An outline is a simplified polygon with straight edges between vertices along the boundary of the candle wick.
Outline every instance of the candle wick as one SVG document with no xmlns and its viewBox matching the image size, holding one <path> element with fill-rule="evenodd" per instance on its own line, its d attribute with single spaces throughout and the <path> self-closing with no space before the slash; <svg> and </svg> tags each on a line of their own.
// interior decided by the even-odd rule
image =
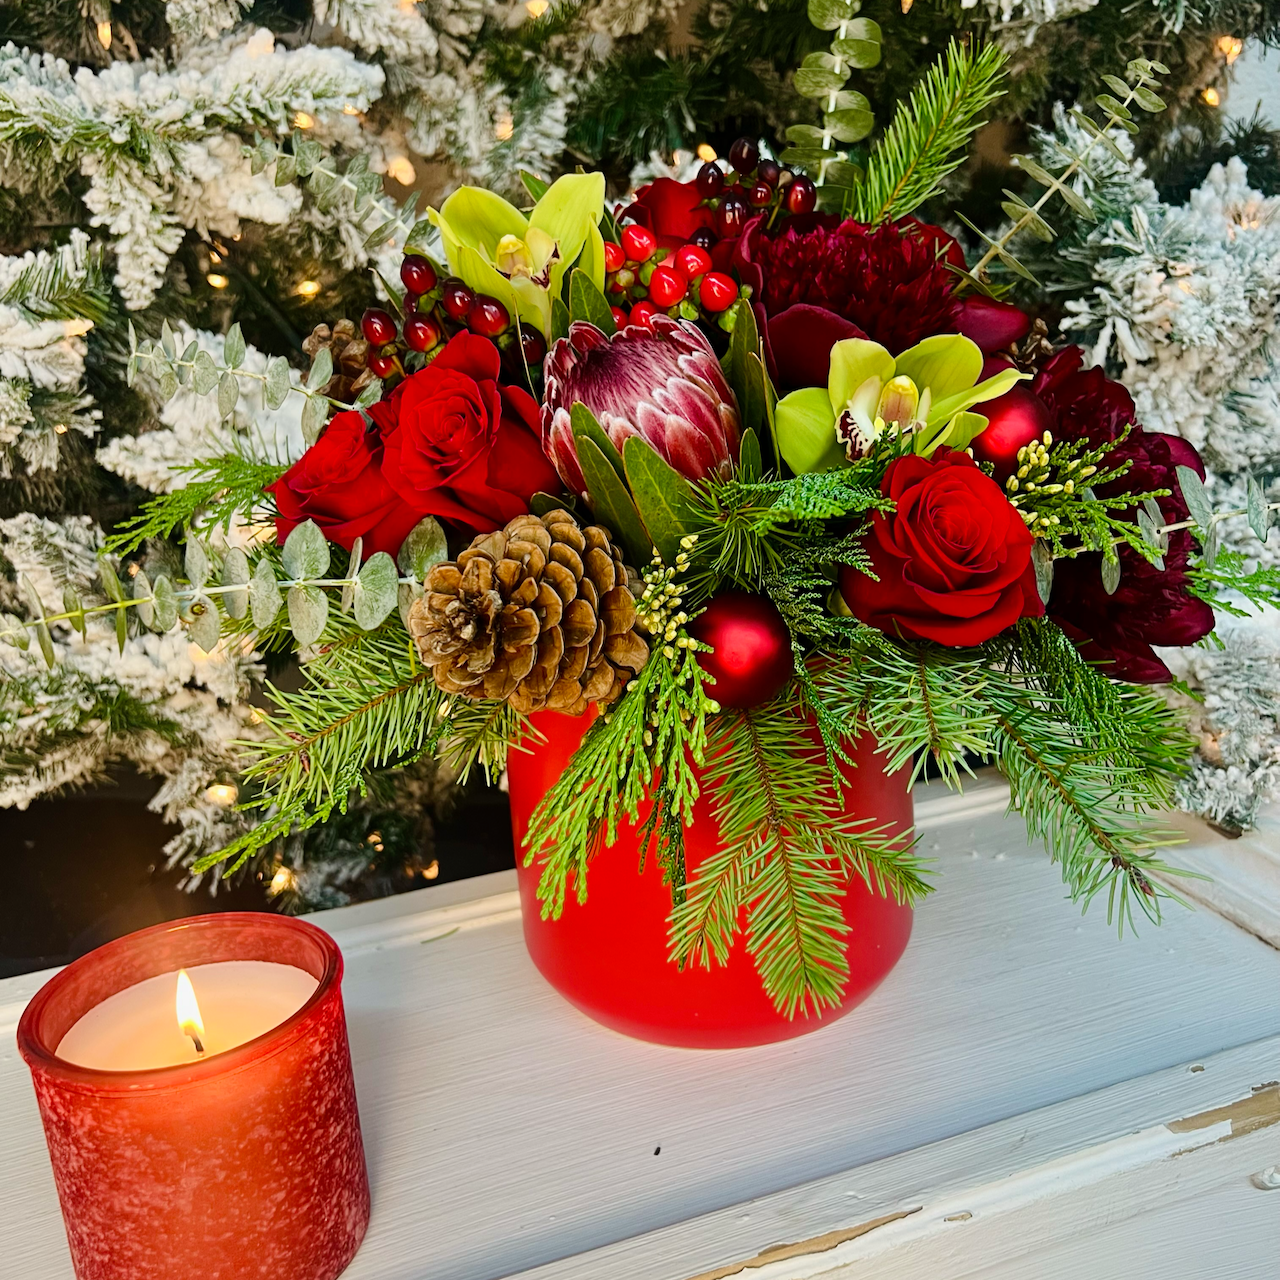
<svg viewBox="0 0 1280 1280">
<path fill-rule="evenodd" d="M 206 1051 L 199 1036 L 193 1031 L 187 1031 L 193 1042 L 195 1050 L 198 1056 L 203 1056 Z"/>
</svg>

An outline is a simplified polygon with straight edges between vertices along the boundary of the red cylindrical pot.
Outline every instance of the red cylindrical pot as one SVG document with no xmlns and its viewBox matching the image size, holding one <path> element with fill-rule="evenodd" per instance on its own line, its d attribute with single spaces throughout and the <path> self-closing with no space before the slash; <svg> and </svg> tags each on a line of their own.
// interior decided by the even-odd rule
<svg viewBox="0 0 1280 1280">
<path fill-rule="evenodd" d="M 78 1280 L 334 1280 L 353 1258 L 368 1225 L 370 1201 L 341 992 L 342 956 L 334 940 L 310 923 L 268 914 L 224 913 L 155 926 L 107 944 L 62 969 L 31 999 L 18 1026 L 18 1045 L 32 1073 Z M 255 960 L 297 967 L 319 980 L 303 1007 L 271 1030 L 234 1048 L 188 1064 L 137 1071 L 104 1071 L 71 1064 L 55 1053 L 64 1035 L 83 1015 L 116 993 L 156 975 L 227 960 Z"/>
<path fill-rule="evenodd" d="M 536 896 L 540 866 L 524 867 L 524 840 L 533 811 L 561 774 L 591 720 L 543 712 L 531 718 L 547 742 L 509 754 L 508 775 L 524 934 L 530 955 L 541 973 L 562 995 L 591 1018 L 625 1034 L 653 1042 L 697 1048 L 727 1048 L 757 1045 L 801 1035 L 831 1023 L 863 1001 L 888 973 L 906 948 L 912 921 L 911 909 L 871 890 L 855 876 L 843 900 L 850 974 L 840 1005 L 819 1016 L 787 1018 L 769 1000 L 741 935 L 736 941 L 726 965 L 676 967 L 668 958 L 669 890 L 652 855 L 641 872 L 638 832 L 632 824 L 621 827 L 616 843 L 590 861 L 585 905 L 569 892 L 560 919 L 544 919 Z M 848 747 L 857 767 L 845 771 L 846 814 L 906 831 L 913 824 L 912 805 L 904 774 L 886 775 L 873 738 L 865 733 Z M 719 844 L 708 794 L 704 788 L 686 832 L 686 864 L 690 877 Z"/>
</svg>

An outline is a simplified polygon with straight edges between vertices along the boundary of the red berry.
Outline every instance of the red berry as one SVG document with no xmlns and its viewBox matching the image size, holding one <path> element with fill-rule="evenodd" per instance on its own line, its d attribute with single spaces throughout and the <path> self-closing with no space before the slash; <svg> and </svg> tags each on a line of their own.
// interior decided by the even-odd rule
<svg viewBox="0 0 1280 1280">
<path fill-rule="evenodd" d="M 815 208 L 817 200 L 817 187 L 811 179 L 798 174 L 786 189 L 785 202 L 788 212 L 794 215 L 808 214 Z"/>
<path fill-rule="evenodd" d="M 620 245 L 611 241 L 605 241 L 604 246 L 604 257 L 606 272 L 615 272 L 623 266 L 626 259 L 625 253 Z"/>
<path fill-rule="evenodd" d="M 724 237 L 740 235 L 750 212 L 746 203 L 740 196 L 726 196 L 717 212 L 717 221 L 720 233 Z"/>
<path fill-rule="evenodd" d="M 650 329 L 653 316 L 658 313 L 657 308 L 647 300 L 642 300 L 635 303 L 631 310 L 629 323 Z"/>
<path fill-rule="evenodd" d="M 710 199 L 719 195 L 724 186 L 724 176 L 722 170 L 711 160 L 702 165 L 698 171 L 694 181 L 697 192 L 704 199 Z"/>
<path fill-rule="evenodd" d="M 770 160 L 761 160 L 757 167 L 756 173 L 757 179 L 776 189 L 782 170 L 776 161 Z"/>
<path fill-rule="evenodd" d="M 657 247 L 657 237 L 646 228 L 636 225 L 630 225 L 621 230 L 621 243 L 628 259 L 637 262 L 644 262 L 653 254 Z"/>
<path fill-rule="evenodd" d="M 380 355 L 371 355 L 368 359 L 368 367 L 380 378 L 386 378 L 390 376 L 396 371 L 397 363 L 394 355 Z"/>
<path fill-rule="evenodd" d="M 506 307 L 496 299 L 486 295 L 478 295 L 467 314 L 467 324 L 472 331 L 484 337 L 497 337 L 507 329 L 510 323 L 510 316 Z"/>
<path fill-rule="evenodd" d="M 659 308 L 664 310 L 678 303 L 687 293 L 687 282 L 681 274 L 667 266 L 660 266 L 653 272 L 648 286 L 650 299 Z"/>
<path fill-rule="evenodd" d="M 424 352 L 431 350 L 439 343 L 441 335 L 438 326 L 424 315 L 414 315 L 406 320 L 404 327 L 404 340 L 413 351 Z"/>
<path fill-rule="evenodd" d="M 759 150 L 757 144 L 748 138 L 743 137 L 736 140 L 732 145 L 729 152 L 729 160 L 734 170 L 741 174 L 751 173 L 755 169 L 759 160 Z"/>
<path fill-rule="evenodd" d="M 716 242 L 716 236 L 710 227 L 703 226 L 694 231 L 690 238 L 690 243 L 702 249 L 709 251 Z"/>
<path fill-rule="evenodd" d="M 545 340 L 540 332 L 530 327 L 521 327 L 521 344 L 523 356 L 526 363 L 531 366 L 540 365 L 545 357 L 547 349 Z"/>
<path fill-rule="evenodd" d="M 378 308 L 368 308 L 362 316 L 361 326 L 364 337 L 371 345 L 381 346 L 393 341 L 396 337 L 396 327 L 392 318 L 385 310 Z"/>
<path fill-rule="evenodd" d="M 621 328 L 628 324 L 629 320 L 627 312 L 621 308 L 616 306 L 611 306 L 610 310 L 617 328 Z"/>
<path fill-rule="evenodd" d="M 708 311 L 714 313 L 724 312 L 738 297 L 738 287 L 735 281 L 725 273 L 713 271 L 704 276 L 700 286 L 699 295 L 702 306 Z"/>
<path fill-rule="evenodd" d="M 407 292 L 404 297 L 402 303 L 402 310 L 403 314 L 406 319 L 417 312 L 419 299 L 412 293 Z"/>
<path fill-rule="evenodd" d="M 771 700 L 794 674 L 795 667 L 788 629 L 777 607 L 765 596 L 737 590 L 725 590 L 716 595 L 704 611 L 689 624 L 688 630 L 693 637 L 713 647 L 711 653 L 699 652 L 696 660 L 712 681 L 707 692 L 723 707 L 746 708 Z"/>
<path fill-rule="evenodd" d="M 751 187 L 748 197 L 751 204 L 757 207 L 768 205 L 772 200 L 774 193 L 773 187 L 763 182 L 757 182 Z"/>
<path fill-rule="evenodd" d="M 422 295 L 434 288 L 437 282 L 437 274 L 428 260 L 421 255 L 411 254 L 404 258 L 400 267 L 400 276 L 405 287 L 411 294 Z"/>
<path fill-rule="evenodd" d="M 712 268 L 712 259 L 705 249 L 695 244 L 691 243 L 680 247 L 674 254 L 673 265 L 687 280 L 691 281 L 704 274 Z"/>
<path fill-rule="evenodd" d="M 455 320 L 465 320 L 476 298 L 474 292 L 459 279 L 451 278 L 444 283 L 441 301 L 446 313 Z"/>
</svg>

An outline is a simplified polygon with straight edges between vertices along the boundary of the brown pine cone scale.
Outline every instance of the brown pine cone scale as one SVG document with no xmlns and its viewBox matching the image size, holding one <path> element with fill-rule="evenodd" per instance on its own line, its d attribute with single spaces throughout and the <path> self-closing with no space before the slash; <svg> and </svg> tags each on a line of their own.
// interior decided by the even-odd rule
<svg viewBox="0 0 1280 1280">
<path fill-rule="evenodd" d="M 359 333 L 354 323 L 347 319 L 339 319 L 331 328 L 326 324 L 318 324 L 302 343 L 303 349 L 313 362 L 322 348 L 329 349 L 333 362 L 333 373 L 325 387 L 320 389 L 322 394 L 342 403 L 353 403 L 365 387 L 376 377 L 367 366 L 368 344 Z"/>
<path fill-rule="evenodd" d="M 542 517 L 524 514 L 493 533 L 476 538 L 455 561 L 433 565 L 424 582 L 424 595 L 410 608 L 409 630 L 438 686 L 446 692 L 476 699 L 505 700 L 524 715 L 544 708 L 580 715 L 590 703 L 608 704 L 619 698 L 628 680 L 644 666 L 650 650 L 636 630 L 637 612 L 621 552 L 601 526 L 581 527 L 569 512 L 557 509 Z"/>
</svg>

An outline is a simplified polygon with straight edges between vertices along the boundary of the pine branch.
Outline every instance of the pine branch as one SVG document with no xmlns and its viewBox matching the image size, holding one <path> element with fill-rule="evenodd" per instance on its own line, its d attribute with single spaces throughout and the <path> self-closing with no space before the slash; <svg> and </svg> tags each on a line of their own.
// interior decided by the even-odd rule
<svg viewBox="0 0 1280 1280">
<path fill-rule="evenodd" d="M 898 113 L 869 158 L 864 179 L 852 187 L 846 201 L 846 215 L 871 224 L 906 216 L 936 192 L 942 180 L 964 161 L 971 136 L 984 122 L 980 114 L 1001 96 L 1006 56 L 996 45 L 985 46 L 975 54 L 972 45 L 950 41 L 944 60 L 934 63 Z"/>
</svg>

